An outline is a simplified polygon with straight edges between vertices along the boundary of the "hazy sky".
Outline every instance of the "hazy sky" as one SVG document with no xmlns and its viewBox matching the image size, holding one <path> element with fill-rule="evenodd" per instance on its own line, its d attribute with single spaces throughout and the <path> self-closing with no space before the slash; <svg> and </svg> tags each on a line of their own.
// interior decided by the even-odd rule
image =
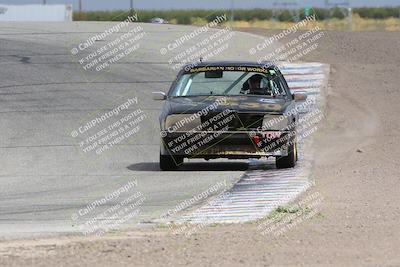
<svg viewBox="0 0 400 267">
<path fill-rule="evenodd" d="M 134 8 L 145 9 L 166 9 L 189 8 L 229 8 L 231 4 L 231 0 L 134 0 Z M 129 8 L 130 0 L 82 0 L 84 10 L 101 10 L 124 9 Z M 400 6 L 400 0 L 350 0 L 352 6 Z M 271 7 L 276 0 L 233 0 L 237 8 Z M 44 0 L 0 0 L 0 4 L 33 4 L 43 3 Z M 306 6 L 323 7 L 326 0 L 298 0 L 299 6 Z M 78 0 L 46 0 L 48 4 L 72 3 L 76 10 L 78 6 Z M 344 2 L 344 0 L 328 0 L 331 2 Z"/>
</svg>

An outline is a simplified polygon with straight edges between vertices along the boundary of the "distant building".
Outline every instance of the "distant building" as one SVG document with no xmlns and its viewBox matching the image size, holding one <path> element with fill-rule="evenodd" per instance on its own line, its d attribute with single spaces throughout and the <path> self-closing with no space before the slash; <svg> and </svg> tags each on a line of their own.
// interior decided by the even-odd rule
<svg viewBox="0 0 400 267">
<path fill-rule="evenodd" d="M 72 5 L 0 5 L 0 21 L 15 21 L 38 22 L 72 21 L 72 14 L 73 12 Z"/>
</svg>

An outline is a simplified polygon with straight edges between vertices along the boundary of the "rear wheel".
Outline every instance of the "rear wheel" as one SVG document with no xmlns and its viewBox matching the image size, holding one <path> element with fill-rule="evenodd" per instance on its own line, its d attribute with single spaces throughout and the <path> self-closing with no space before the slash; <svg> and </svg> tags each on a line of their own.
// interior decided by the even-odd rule
<svg viewBox="0 0 400 267">
<path fill-rule="evenodd" d="M 170 170 L 175 170 L 179 168 L 179 164 L 180 166 L 183 162 L 183 157 L 167 155 L 161 155 L 160 153 L 159 165 L 161 170 L 167 171 Z"/>
<path fill-rule="evenodd" d="M 297 143 L 293 143 L 295 144 L 289 145 L 288 150 L 288 155 L 286 156 L 280 157 L 276 157 L 276 166 L 278 169 L 287 168 L 291 168 L 295 166 L 296 165 L 297 157 Z"/>
</svg>

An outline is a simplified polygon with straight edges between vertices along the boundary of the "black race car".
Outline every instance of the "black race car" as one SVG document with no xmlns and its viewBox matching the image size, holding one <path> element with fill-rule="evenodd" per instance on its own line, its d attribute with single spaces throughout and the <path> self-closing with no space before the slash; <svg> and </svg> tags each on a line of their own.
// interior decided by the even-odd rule
<svg viewBox="0 0 400 267">
<path fill-rule="evenodd" d="M 154 92 L 154 99 L 166 101 L 160 117 L 161 134 L 160 165 L 161 170 L 170 170 L 177 169 L 183 162 L 184 158 L 203 158 L 207 160 L 218 158 L 241 159 L 267 157 L 272 156 L 276 158 L 276 168 L 287 168 L 294 167 L 297 160 L 296 123 L 298 116 L 295 107 L 295 101 L 301 101 L 306 99 L 306 95 L 300 94 L 292 94 L 282 74 L 277 66 L 268 63 L 240 62 L 202 62 L 184 66 L 171 86 L 167 94 L 163 92 Z"/>
</svg>

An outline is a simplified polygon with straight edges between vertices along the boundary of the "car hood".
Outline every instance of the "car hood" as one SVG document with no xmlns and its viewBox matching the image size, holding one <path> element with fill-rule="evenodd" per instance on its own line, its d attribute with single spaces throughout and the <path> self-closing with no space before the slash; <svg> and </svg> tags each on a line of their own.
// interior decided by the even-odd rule
<svg viewBox="0 0 400 267">
<path fill-rule="evenodd" d="M 217 112 L 229 109 L 239 112 L 270 113 L 283 113 L 291 102 L 283 98 L 268 98 L 256 96 L 194 96 L 192 97 L 185 97 L 169 98 L 166 102 L 165 108 L 164 110 L 166 114 L 194 113 L 216 103 L 222 103 L 217 105 L 217 108 L 213 109 L 213 112 Z"/>
</svg>

